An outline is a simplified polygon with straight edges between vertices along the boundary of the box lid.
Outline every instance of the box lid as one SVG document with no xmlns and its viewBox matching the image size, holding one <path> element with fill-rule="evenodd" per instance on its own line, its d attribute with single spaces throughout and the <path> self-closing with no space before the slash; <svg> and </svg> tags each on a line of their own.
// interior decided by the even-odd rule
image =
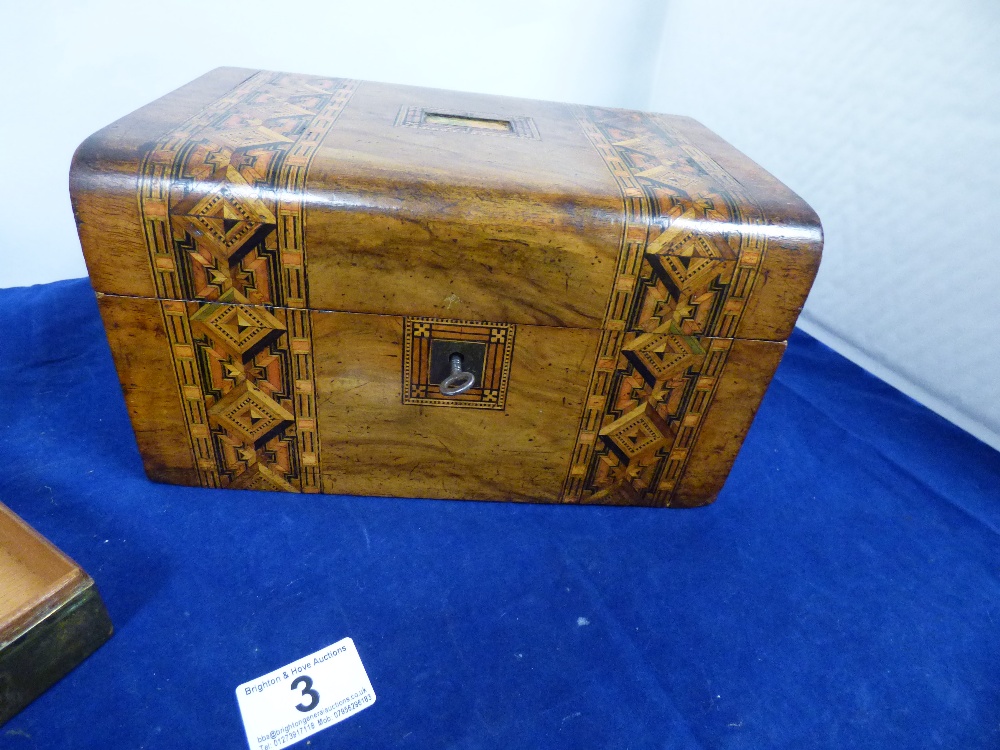
<svg viewBox="0 0 1000 750">
<path fill-rule="evenodd" d="M 818 218 L 800 198 L 702 126 L 688 118 L 302 75 L 220 68 L 96 133 L 79 147 L 71 171 L 71 194 L 93 286 L 106 294 L 573 327 L 653 330 L 666 323 L 684 334 L 778 340 L 787 339 L 817 269 L 822 239 Z"/>
</svg>

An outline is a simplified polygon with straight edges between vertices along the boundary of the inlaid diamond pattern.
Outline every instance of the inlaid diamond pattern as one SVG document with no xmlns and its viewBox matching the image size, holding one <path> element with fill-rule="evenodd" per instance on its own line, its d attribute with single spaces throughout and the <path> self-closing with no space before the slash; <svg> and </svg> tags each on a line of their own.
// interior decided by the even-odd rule
<svg viewBox="0 0 1000 750">
<path fill-rule="evenodd" d="M 653 331 L 639 336 L 630 343 L 623 347 L 624 354 L 637 368 L 641 370 L 653 381 L 664 381 L 698 364 L 703 360 L 705 352 L 696 337 L 683 335 L 671 319 Z"/>
<path fill-rule="evenodd" d="M 262 446 L 269 438 L 281 432 L 287 427 L 294 423 L 294 416 L 280 405 L 248 381 L 244 381 L 209 409 L 209 414 L 216 422 L 258 448 Z"/>
<path fill-rule="evenodd" d="M 216 304 L 205 304 L 190 318 L 195 322 L 200 323 L 209 335 L 225 349 L 246 364 L 259 352 L 282 335 L 286 329 L 284 325 L 263 307 L 242 305 Z"/>
<path fill-rule="evenodd" d="M 644 403 L 605 427 L 599 433 L 602 439 L 623 461 L 628 462 L 642 455 L 648 455 L 673 440 L 675 433 L 666 421 L 659 416 L 651 404 Z"/>
</svg>

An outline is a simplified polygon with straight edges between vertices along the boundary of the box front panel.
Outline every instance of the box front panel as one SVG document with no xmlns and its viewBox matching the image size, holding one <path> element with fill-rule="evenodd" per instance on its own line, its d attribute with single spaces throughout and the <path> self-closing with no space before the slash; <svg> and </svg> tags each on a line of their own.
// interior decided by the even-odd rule
<svg viewBox="0 0 1000 750">
<path fill-rule="evenodd" d="M 100 307 L 147 473 L 158 481 L 214 487 L 395 496 L 570 502 L 563 484 L 583 446 L 595 456 L 597 481 L 640 483 L 660 452 L 677 450 L 676 421 L 659 413 L 648 401 L 632 403 L 586 442 L 579 439 L 579 414 L 603 406 L 591 396 L 591 373 L 603 335 L 600 331 L 242 306 L 124 298 L 102 295 Z M 679 389 L 667 404 L 699 417 L 688 421 L 687 463 L 670 504 L 702 505 L 719 491 L 784 349 L 785 343 L 699 338 L 707 352 L 676 362 Z M 475 387 L 454 397 L 443 396 L 433 360 L 437 352 L 470 352 L 464 366 L 476 373 Z M 584 502 L 651 505 L 651 494 L 607 492 L 587 497 Z M 626 397 L 638 400 L 647 388 L 635 367 Z M 703 355 L 712 352 L 726 367 L 711 381 Z"/>
<path fill-rule="evenodd" d="M 147 473 L 155 480 L 212 487 L 324 493 L 558 502 L 601 333 L 591 330 L 312 311 L 270 307 L 125 298 L 104 295 L 99 302 Z M 464 367 L 476 372 L 474 387 L 454 397 L 441 395 L 441 377 L 431 365 L 435 352 L 480 351 L 481 357 L 469 356 Z"/>
<path fill-rule="evenodd" d="M 522 326 L 448 321 L 405 320 L 394 316 L 313 312 L 313 323 L 318 414 L 321 427 L 323 490 L 330 493 L 494 500 L 559 501 L 601 332 L 595 330 Z M 451 398 L 442 395 L 440 383 L 421 362 L 420 341 L 443 346 L 446 353 L 468 343 L 485 347 L 485 363 L 477 366 L 475 388 Z"/>
</svg>

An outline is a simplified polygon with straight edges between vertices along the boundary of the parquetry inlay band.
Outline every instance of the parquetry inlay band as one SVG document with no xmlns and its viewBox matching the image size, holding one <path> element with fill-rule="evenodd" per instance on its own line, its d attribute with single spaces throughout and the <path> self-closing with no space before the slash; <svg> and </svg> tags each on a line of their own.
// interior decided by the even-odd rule
<svg viewBox="0 0 1000 750">
<path fill-rule="evenodd" d="M 160 140 L 143 160 L 139 199 L 152 273 L 161 305 L 199 478 L 203 486 L 320 492 L 319 439 L 316 408 L 314 366 L 305 265 L 302 195 L 307 169 L 322 140 L 356 89 L 355 81 L 259 72 Z"/>
<path fill-rule="evenodd" d="M 562 501 L 669 505 L 714 394 L 730 348 L 766 250 L 762 234 L 733 228 L 763 223 L 763 213 L 750 194 L 708 156 L 670 128 L 660 117 L 634 112 L 580 108 L 578 120 L 620 187 L 626 219 L 621 240 L 618 268 L 604 320 L 602 337 Z M 720 231 L 705 234 L 715 221 Z"/>
</svg>

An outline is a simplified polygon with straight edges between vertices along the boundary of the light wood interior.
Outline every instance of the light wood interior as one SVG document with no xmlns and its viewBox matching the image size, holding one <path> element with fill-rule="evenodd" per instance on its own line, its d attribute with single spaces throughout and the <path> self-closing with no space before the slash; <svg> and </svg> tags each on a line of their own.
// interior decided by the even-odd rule
<svg viewBox="0 0 1000 750">
<path fill-rule="evenodd" d="M 0 504 L 0 632 L 15 620 L 19 620 L 67 585 L 68 580 L 83 574 L 74 563 L 4 506 Z"/>
</svg>

